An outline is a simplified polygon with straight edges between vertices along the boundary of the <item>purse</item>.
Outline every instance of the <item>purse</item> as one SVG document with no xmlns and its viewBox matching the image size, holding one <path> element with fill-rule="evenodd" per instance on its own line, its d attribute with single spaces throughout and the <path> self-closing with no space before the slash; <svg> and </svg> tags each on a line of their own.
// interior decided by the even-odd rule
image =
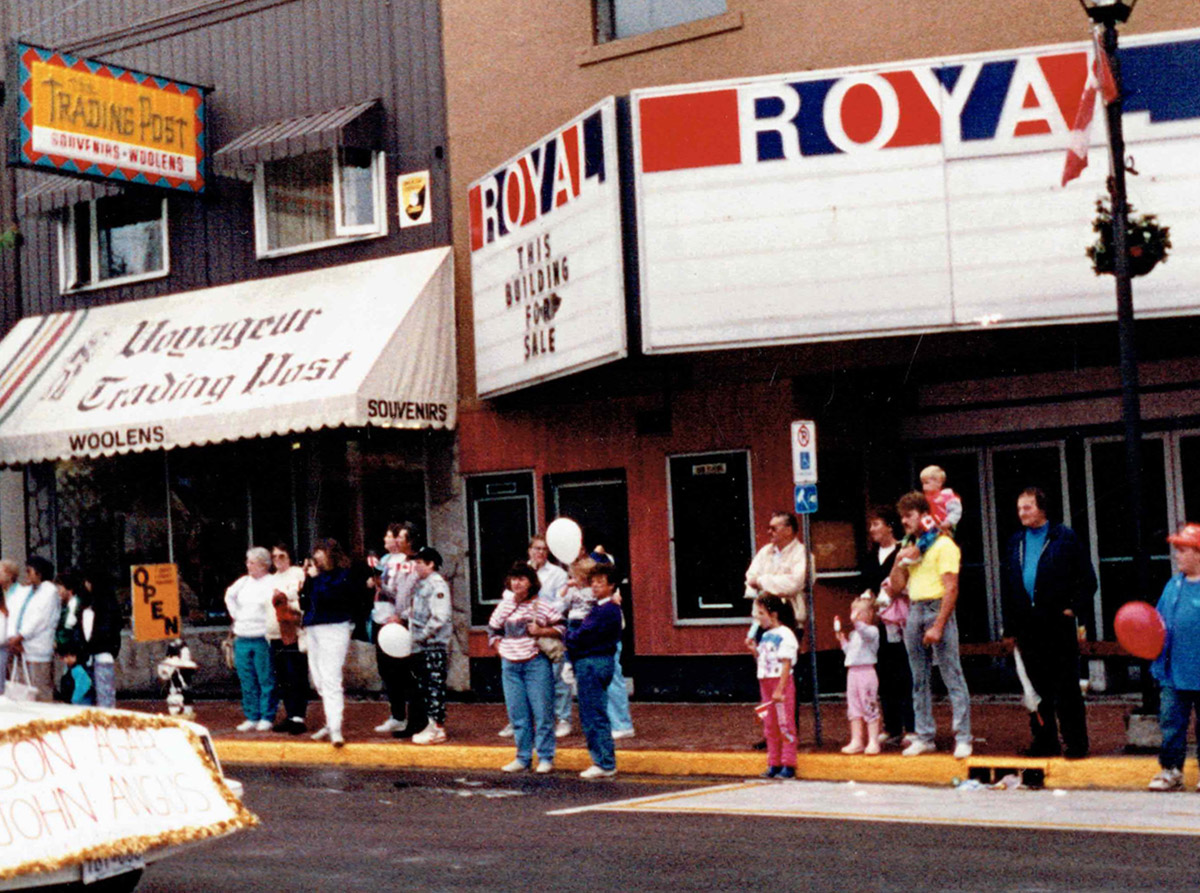
<svg viewBox="0 0 1200 893">
<path fill-rule="evenodd" d="M 30 683 L 29 673 L 24 654 L 17 654 L 10 668 L 10 673 L 5 685 L 4 695 L 12 701 L 21 701 L 32 702 L 37 700 L 37 688 Z"/>
<path fill-rule="evenodd" d="M 236 668 L 235 648 L 235 637 L 231 630 L 221 642 L 221 651 L 226 665 L 228 669 L 233 670 Z"/>
<path fill-rule="evenodd" d="M 557 663 L 561 661 L 565 652 L 565 647 L 561 638 L 550 636 L 538 636 L 537 643 L 540 652 L 544 655 L 553 663 Z"/>
</svg>

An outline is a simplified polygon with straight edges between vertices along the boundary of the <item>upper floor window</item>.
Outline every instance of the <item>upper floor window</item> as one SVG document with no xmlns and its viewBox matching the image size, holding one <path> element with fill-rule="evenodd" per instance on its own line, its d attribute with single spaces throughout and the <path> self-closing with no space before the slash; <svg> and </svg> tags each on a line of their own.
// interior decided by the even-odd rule
<svg viewBox="0 0 1200 893">
<path fill-rule="evenodd" d="M 348 239 L 386 234 L 384 153 L 367 149 L 343 147 L 259 162 L 255 182 L 256 244 L 258 256 L 268 256 L 306 250 Z"/>
<path fill-rule="evenodd" d="M 681 24 L 726 13 L 726 0 L 595 0 L 596 32 L 598 43 L 634 36 Z"/>
<path fill-rule="evenodd" d="M 167 198 L 160 196 L 145 196 L 126 193 L 77 203 L 67 208 L 60 231 L 61 283 L 63 292 L 113 285 L 166 275 L 169 271 L 167 221 Z"/>
</svg>

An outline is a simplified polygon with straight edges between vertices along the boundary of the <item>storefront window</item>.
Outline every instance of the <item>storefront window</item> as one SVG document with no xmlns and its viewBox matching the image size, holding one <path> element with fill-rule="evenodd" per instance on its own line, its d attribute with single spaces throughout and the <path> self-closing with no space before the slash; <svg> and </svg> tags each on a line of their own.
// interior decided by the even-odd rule
<svg viewBox="0 0 1200 893">
<path fill-rule="evenodd" d="M 404 464 L 397 438 L 379 438 L 363 447 L 343 434 L 323 432 L 311 435 L 272 438 L 58 463 L 55 476 L 55 542 L 57 564 L 97 569 L 113 582 L 128 611 L 130 566 L 137 564 L 174 562 L 179 567 L 181 610 L 188 624 L 226 622 L 224 591 L 244 570 L 244 554 L 250 545 L 272 546 L 279 541 L 292 547 L 297 559 L 308 553 L 314 538 L 333 536 L 353 554 L 380 548 L 383 530 L 390 521 L 412 520 L 424 531 L 426 523 L 424 471 Z"/>
</svg>

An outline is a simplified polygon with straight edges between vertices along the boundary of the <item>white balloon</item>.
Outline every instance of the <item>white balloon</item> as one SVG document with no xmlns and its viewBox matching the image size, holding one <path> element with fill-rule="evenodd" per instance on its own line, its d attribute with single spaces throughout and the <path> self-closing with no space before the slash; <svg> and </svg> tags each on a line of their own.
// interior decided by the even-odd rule
<svg viewBox="0 0 1200 893">
<path fill-rule="evenodd" d="M 406 658 L 412 653 L 412 637 L 408 629 L 400 623 L 388 623 L 381 628 L 378 638 L 378 645 L 383 652 L 393 658 Z"/>
<path fill-rule="evenodd" d="M 551 522 L 546 531 L 546 539 L 547 545 L 552 554 L 562 563 L 568 565 L 579 557 L 582 545 L 582 530 L 576 522 L 568 518 L 560 517 Z"/>
</svg>

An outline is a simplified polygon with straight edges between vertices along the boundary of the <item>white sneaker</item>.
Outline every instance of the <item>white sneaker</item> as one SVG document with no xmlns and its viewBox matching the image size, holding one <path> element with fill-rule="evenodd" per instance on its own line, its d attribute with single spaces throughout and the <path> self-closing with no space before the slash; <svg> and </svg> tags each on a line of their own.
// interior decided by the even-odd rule
<svg viewBox="0 0 1200 893">
<path fill-rule="evenodd" d="M 916 739 L 906 747 L 902 752 L 902 756 L 909 757 L 917 756 L 935 752 L 937 746 L 932 742 L 928 742 L 918 739 Z"/>
<path fill-rule="evenodd" d="M 618 773 L 616 769 L 606 770 L 596 765 L 592 765 L 580 773 L 580 778 L 588 780 L 602 778 L 609 778 L 614 776 Z"/>
<path fill-rule="evenodd" d="M 267 732 L 272 730 L 272 721 L 264 719 L 257 722 L 254 727 L 256 732 Z"/>
<path fill-rule="evenodd" d="M 553 764 L 551 761 L 543 760 L 539 760 L 535 770 L 536 773 L 541 774 L 547 774 L 553 771 Z"/>
<path fill-rule="evenodd" d="M 404 731 L 407 727 L 407 722 L 404 720 L 398 720 L 393 717 L 389 717 L 386 721 L 374 728 L 374 733 L 384 734 L 399 731 Z"/>
<path fill-rule="evenodd" d="M 258 724 L 254 721 L 248 719 L 237 725 L 235 730 L 239 732 L 246 732 L 254 730 Z"/>
<path fill-rule="evenodd" d="M 501 771 L 508 773 L 515 773 L 525 771 L 529 765 L 517 759 L 515 759 L 501 768 Z"/>
<path fill-rule="evenodd" d="M 430 722 L 425 729 L 413 736 L 411 740 L 413 744 L 420 745 L 425 745 L 442 743 L 447 740 L 447 735 L 443 727 L 435 723 Z"/>
<path fill-rule="evenodd" d="M 631 728 L 629 729 L 615 730 L 611 732 L 613 740 L 626 739 L 635 737 L 635 730 Z"/>
<path fill-rule="evenodd" d="M 499 737 L 506 738 L 514 738 L 514 731 L 511 722 L 501 729 L 497 734 Z"/>
<path fill-rule="evenodd" d="M 1178 769 L 1163 769 L 1148 783 L 1148 791 L 1165 792 L 1182 790 L 1184 785 L 1182 771 Z"/>
<path fill-rule="evenodd" d="M 562 738 L 572 734 L 572 727 L 570 721 L 566 720 L 560 720 L 556 722 L 555 731 L 555 738 Z"/>
<path fill-rule="evenodd" d="M 330 732 L 330 740 L 333 747 L 340 748 L 344 746 L 345 742 L 341 732 L 337 731 L 338 732 Z"/>
<path fill-rule="evenodd" d="M 324 726 L 314 733 L 312 734 L 311 739 L 317 741 L 324 740 L 330 737 L 330 731 L 328 727 Z"/>
<path fill-rule="evenodd" d="M 956 744 L 953 754 L 955 759 L 965 759 L 971 756 L 973 752 L 973 745 L 969 742 L 960 742 Z"/>
</svg>

